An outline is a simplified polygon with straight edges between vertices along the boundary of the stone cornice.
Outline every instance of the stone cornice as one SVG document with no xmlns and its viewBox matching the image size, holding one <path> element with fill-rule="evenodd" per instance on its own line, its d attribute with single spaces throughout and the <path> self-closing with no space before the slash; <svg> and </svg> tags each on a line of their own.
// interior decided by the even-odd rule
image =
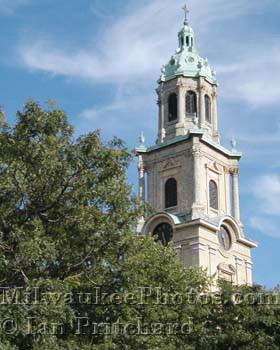
<svg viewBox="0 0 280 350">
<path fill-rule="evenodd" d="M 177 226 L 184 227 L 188 227 L 198 225 L 198 224 L 205 227 L 210 229 L 216 232 L 218 230 L 219 226 L 211 223 L 201 218 L 197 219 L 196 219 L 187 223 L 181 223 Z M 245 238 L 241 237 L 239 238 L 237 238 L 236 242 L 243 244 L 251 248 L 255 248 L 259 245 L 257 243 Z"/>
<path fill-rule="evenodd" d="M 221 145 L 215 142 L 205 135 L 204 131 L 201 129 L 190 129 L 186 135 L 174 137 L 174 138 L 163 143 L 155 145 L 151 147 L 147 148 L 141 148 L 139 147 L 135 149 L 136 153 L 140 154 L 143 153 L 151 153 L 158 150 L 168 147 L 172 145 L 175 145 L 181 142 L 188 140 L 193 137 L 196 136 L 200 137 L 200 140 L 204 143 L 210 146 L 219 152 L 225 155 L 230 158 L 239 160 L 242 156 L 242 152 L 232 152 L 227 149 Z"/>
</svg>

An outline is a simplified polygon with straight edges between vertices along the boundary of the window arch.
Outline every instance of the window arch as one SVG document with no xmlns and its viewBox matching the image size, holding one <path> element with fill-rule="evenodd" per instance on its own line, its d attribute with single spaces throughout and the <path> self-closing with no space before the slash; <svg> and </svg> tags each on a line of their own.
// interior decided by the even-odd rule
<svg viewBox="0 0 280 350">
<path fill-rule="evenodd" d="M 173 178 L 169 178 L 171 179 L 168 179 L 165 185 L 165 208 L 168 208 L 177 206 L 177 181 Z"/>
<path fill-rule="evenodd" d="M 177 118 L 177 95 L 174 93 L 173 93 L 169 95 L 168 102 L 168 121 L 175 121 Z"/>
<path fill-rule="evenodd" d="M 207 95 L 205 95 L 205 115 L 206 121 L 210 123 L 211 121 L 211 100 L 209 96 Z"/>
<path fill-rule="evenodd" d="M 218 189 L 217 185 L 215 181 L 211 180 L 209 184 L 209 195 L 210 207 L 213 209 L 218 210 Z"/>
<path fill-rule="evenodd" d="M 189 115 L 193 115 L 197 113 L 197 97 L 194 91 L 188 91 L 186 95 L 186 114 Z"/>
</svg>

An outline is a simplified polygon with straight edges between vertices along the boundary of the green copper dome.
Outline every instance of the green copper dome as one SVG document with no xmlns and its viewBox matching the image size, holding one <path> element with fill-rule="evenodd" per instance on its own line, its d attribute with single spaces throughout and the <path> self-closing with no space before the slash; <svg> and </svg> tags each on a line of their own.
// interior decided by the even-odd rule
<svg viewBox="0 0 280 350">
<path fill-rule="evenodd" d="M 207 60 L 199 56 L 195 47 L 194 32 L 192 28 L 189 25 L 187 21 L 185 21 L 184 26 L 178 34 L 179 42 L 179 46 L 175 53 L 167 64 L 163 66 L 161 71 L 162 73 L 159 82 L 162 82 L 170 80 L 179 76 L 192 77 L 194 78 L 199 77 L 205 77 L 206 80 L 213 84 L 217 85 L 217 81 L 215 72 L 211 68 Z"/>
</svg>

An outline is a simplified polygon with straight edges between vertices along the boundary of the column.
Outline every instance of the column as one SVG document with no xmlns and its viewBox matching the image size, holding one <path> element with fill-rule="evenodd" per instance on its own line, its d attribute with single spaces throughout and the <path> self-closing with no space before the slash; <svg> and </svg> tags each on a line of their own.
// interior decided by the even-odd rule
<svg viewBox="0 0 280 350">
<path fill-rule="evenodd" d="M 214 132 L 217 133 L 218 133 L 218 124 L 217 107 L 217 94 L 215 90 L 212 95 L 212 109 L 211 113 L 212 113 L 213 122 Z"/>
<path fill-rule="evenodd" d="M 236 285 L 242 285 L 244 283 L 244 279 L 242 279 L 242 270 L 243 260 L 237 256 L 235 256 L 235 261 L 236 277 Z"/>
<path fill-rule="evenodd" d="M 251 261 L 245 261 L 245 265 L 246 277 L 246 281 L 247 285 L 252 285 L 252 267 L 253 265 Z"/>
<path fill-rule="evenodd" d="M 138 221 L 138 222 L 136 226 L 136 232 L 137 234 L 141 234 L 143 233 L 143 229 L 145 222 L 145 214 L 146 216 L 144 204 L 145 206 L 145 171 L 143 163 L 142 155 L 138 155 L 138 173 L 139 177 L 138 179 L 139 183 L 138 188 L 138 193 L 140 205 L 144 206 L 143 207 L 142 210 L 142 214 Z"/>
<path fill-rule="evenodd" d="M 215 258 L 217 254 L 217 249 L 210 246 L 208 247 L 209 251 L 209 265 L 208 269 L 209 277 L 212 277 L 217 271 L 216 258 Z"/>
<path fill-rule="evenodd" d="M 200 186 L 201 178 L 201 166 L 200 162 L 201 156 L 200 150 L 198 145 L 194 145 L 192 151 L 194 167 L 193 177 L 194 187 L 194 204 L 201 204 L 201 190 Z"/>
<path fill-rule="evenodd" d="M 205 109 L 204 92 L 204 88 L 202 85 L 199 89 L 199 107 L 200 127 L 202 127 L 205 123 Z"/>
<path fill-rule="evenodd" d="M 232 201 L 233 213 L 233 217 L 238 221 L 236 222 L 240 222 L 240 214 L 239 195 L 239 186 L 238 179 L 239 169 L 237 168 L 233 168 L 229 170 L 232 176 Z"/>
<path fill-rule="evenodd" d="M 179 83 L 177 86 L 178 86 L 178 122 L 180 125 L 181 127 L 184 123 L 185 119 L 185 94 L 183 89 L 183 85 Z"/>
<path fill-rule="evenodd" d="M 189 246 L 190 244 L 192 259 L 192 266 L 202 266 L 202 267 L 207 269 L 208 268 L 207 259 L 207 245 L 201 242 L 197 241 L 190 241 Z"/>
<path fill-rule="evenodd" d="M 145 203 L 145 174 L 143 162 L 142 157 L 143 156 L 139 155 L 138 162 L 138 167 L 139 181 L 138 194 L 141 206 L 142 205 Z"/>
<path fill-rule="evenodd" d="M 162 143 L 165 136 L 165 122 L 164 124 L 165 118 L 165 109 L 164 98 L 164 94 L 160 92 L 159 91 L 158 106 L 159 113 L 158 116 L 158 143 Z"/>
<path fill-rule="evenodd" d="M 231 215 L 231 211 L 230 207 L 231 207 L 230 186 L 230 176 L 229 169 L 226 167 L 224 167 L 224 185 L 225 203 L 225 211 L 227 215 Z"/>
<path fill-rule="evenodd" d="M 216 88 L 215 86 L 215 90 L 212 95 L 212 111 L 213 129 L 212 128 L 213 132 L 212 131 L 214 139 L 217 143 L 220 143 L 220 136 L 218 130 L 218 120 L 217 103 L 217 97 Z"/>
</svg>

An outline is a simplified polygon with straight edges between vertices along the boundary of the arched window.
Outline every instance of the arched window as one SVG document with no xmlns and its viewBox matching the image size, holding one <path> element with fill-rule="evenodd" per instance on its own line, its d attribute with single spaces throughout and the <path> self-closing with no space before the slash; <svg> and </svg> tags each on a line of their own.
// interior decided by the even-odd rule
<svg viewBox="0 0 280 350">
<path fill-rule="evenodd" d="M 186 95 L 186 114 L 189 115 L 195 115 L 193 114 L 197 113 L 197 98 L 195 92 L 191 91 L 188 91 Z"/>
<path fill-rule="evenodd" d="M 211 121 L 211 101 L 209 96 L 207 95 L 205 95 L 205 115 L 206 121 L 210 123 Z"/>
<path fill-rule="evenodd" d="M 168 101 L 168 121 L 175 121 L 177 118 L 177 95 L 174 93 L 173 93 L 169 96 Z"/>
<path fill-rule="evenodd" d="M 217 185 L 215 181 L 211 180 L 209 184 L 209 195 L 210 207 L 216 210 L 218 210 L 218 189 Z"/>
<path fill-rule="evenodd" d="M 177 206 L 177 181 L 173 178 L 171 178 L 166 182 L 165 187 L 165 208 L 168 208 Z"/>
</svg>

